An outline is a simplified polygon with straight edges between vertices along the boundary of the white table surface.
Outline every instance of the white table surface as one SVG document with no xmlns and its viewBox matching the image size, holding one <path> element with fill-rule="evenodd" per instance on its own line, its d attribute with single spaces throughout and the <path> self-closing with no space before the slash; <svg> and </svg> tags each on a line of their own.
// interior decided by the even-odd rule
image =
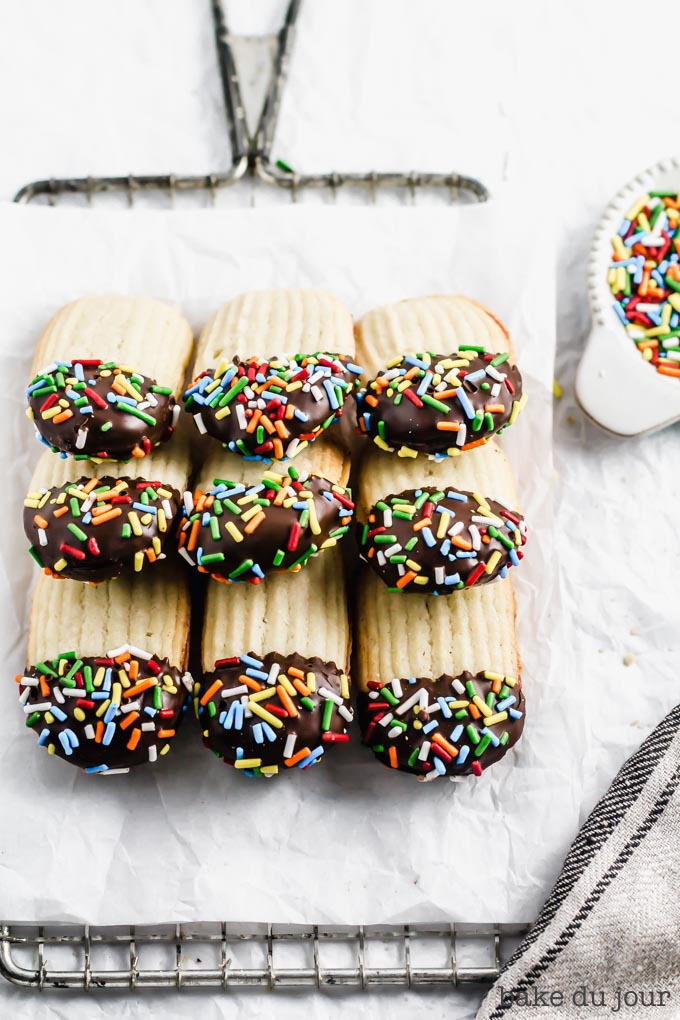
<svg viewBox="0 0 680 1020">
<path fill-rule="evenodd" d="M 620 443 L 606 437 L 581 417 L 572 398 L 573 375 L 590 323 L 583 285 L 589 242 L 599 214 L 618 185 L 643 167 L 677 149 L 677 91 L 672 61 L 662 55 L 662 42 L 677 23 L 675 4 L 661 0 L 645 15 L 633 0 L 573 0 L 560 6 L 528 0 L 519 5 L 490 0 L 483 6 L 443 0 L 376 0 L 330 5 L 307 0 L 274 154 L 302 170 L 390 168 L 457 170 L 475 173 L 491 185 L 519 174 L 535 184 L 537 199 L 526 218 L 553 217 L 556 229 L 558 288 L 558 377 L 565 392 L 555 414 L 559 554 L 564 610 L 573 622 L 573 641 L 563 649 L 565 676 L 575 695 L 609 706 L 616 724 L 603 735 L 593 714 L 592 786 L 583 817 L 607 787 L 618 766 L 674 702 L 680 638 L 674 614 L 680 553 L 676 542 L 655 541 L 658 528 L 644 541 L 629 541 L 631 526 L 649 506 L 674 508 L 678 501 L 677 428 L 644 440 Z M 228 152 L 207 0 L 63 0 L 27 0 L 4 9 L 0 40 L 0 200 L 9 200 L 24 182 L 41 177 L 132 172 L 207 172 L 225 168 Z M 431 1018 L 473 1017 L 482 993 L 366 996 L 232 995 L 42 996 L 0 986 L 0 1012 L 13 1018 L 185 1016 L 228 1017 L 264 1015 L 330 1017 L 352 1010 L 363 1017 L 388 1009 L 395 1016 L 412 1016 L 425 1004 Z M 248 33 L 274 30 L 284 6 L 280 0 L 233 0 L 227 5 L 233 30 Z M 595 540 L 608 548 L 610 569 L 604 572 L 588 553 Z"/>
</svg>

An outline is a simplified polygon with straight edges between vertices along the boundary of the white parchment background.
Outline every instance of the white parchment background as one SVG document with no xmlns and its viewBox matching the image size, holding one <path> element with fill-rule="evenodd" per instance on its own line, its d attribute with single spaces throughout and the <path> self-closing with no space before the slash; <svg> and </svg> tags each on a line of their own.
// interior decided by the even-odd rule
<svg viewBox="0 0 680 1020">
<path fill-rule="evenodd" d="M 678 429 L 634 443 L 609 440 L 581 418 L 570 393 L 574 372 L 590 322 L 585 296 L 585 265 L 596 220 L 614 191 L 638 169 L 677 149 L 676 64 L 655 50 L 652 103 L 645 88 L 616 89 L 637 66 L 636 40 L 646 24 L 650 31 L 677 23 L 676 2 L 659 0 L 649 23 L 641 21 L 639 0 L 573 0 L 561 5 L 528 0 L 515 4 L 489 0 L 482 6 L 444 0 L 350 0 L 334 5 L 307 0 L 274 153 L 303 169 L 390 167 L 470 170 L 493 185 L 504 177 L 542 183 L 550 192 L 530 205 L 525 230 L 548 218 L 555 222 L 558 259 L 558 376 L 566 393 L 555 411 L 556 542 L 563 634 L 553 636 L 554 657 L 584 715 L 588 756 L 582 770 L 586 787 L 570 833 L 546 829 L 533 854 L 556 859 L 625 759 L 678 697 L 680 634 L 677 625 L 679 552 L 674 538 L 678 491 Z M 0 45 L 0 197 L 8 199 L 26 180 L 54 175 L 169 170 L 196 172 L 225 167 L 228 157 L 207 0 L 69 0 L 65 5 L 25 0 L 4 10 Z M 474 1015 L 481 990 L 352 994 L 348 996 L 267 994 L 87 996 L 58 993 L 41 997 L 1 984 L 0 1015 L 19 1020 L 145 1016 L 259 1017 L 323 1018 L 347 1015 L 411 1017 L 426 1009 L 431 1020 L 467 1020 Z M 238 32 L 274 31 L 279 25 L 284 0 L 227 0 L 232 26 Z M 657 522 L 647 540 L 634 542 L 630 535 L 643 512 Z M 23 873 L 38 868 L 30 842 L 22 862 Z M 536 897 L 548 895 L 553 865 L 548 866 Z M 9 816 L 2 806 L 0 864 Z M 636 126 L 632 138 L 624 138 L 624 124 Z M 35 814 L 33 837 L 41 830 Z"/>
<path fill-rule="evenodd" d="M 561 702 L 551 674 L 555 620 L 551 498 L 551 362 L 554 341 L 551 240 L 521 231 L 521 201 L 511 196 L 468 209 L 389 209 L 277 208 L 224 212 L 120 214 L 0 208 L 0 274 L 5 290 L 0 337 L 0 369 L 7 390 L 0 453 L 18 467 L 12 491 L 6 494 L 5 542 L 0 553 L 0 598 L 10 609 L 0 621 L 0 660 L 9 663 L 7 682 L 0 687 L 0 790 L 10 821 L 3 836 L 0 900 L 6 918 L 85 919 L 93 923 L 228 918 L 235 920 L 366 923 L 441 919 L 508 921 L 535 917 L 545 880 L 555 871 L 577 816 L 582 782 L 579 714 Z M 177 302 L 197 328 L 222 301 L 248 288 L 291 285 L 331 287 L 358 315 L 375 304 L 423 293 L 461 291 L 489 305 L 510 327 L 530 397 L 528 409 L 503 443 L 515 461 L 532 543 L 517 576 L 520 630 L 529 720 L 519 747 L 478 782 L 424 786 L 377 766 L 366 749 L 335 755 L 322 769 L 265 783 L 249 782 L 203 751 L 198 726 L 190 719 L 167 762 L 106 781 L 87 776 L 41 752 L 25 728 L 10 675 L 21 670 L 27 615 L 27 589 L 34 575 L 21 530 L 21 499 L 39 448 L 23 415 L 22 391 L 37 333 L 52 310 L 79 294 L 112 290 L 146 293 Z M 28 842 L 41 863 L 39 871 L 22 867 Z M 532 851 L 550 830 L 552 851 L 539 856 Z"/>
</svg>

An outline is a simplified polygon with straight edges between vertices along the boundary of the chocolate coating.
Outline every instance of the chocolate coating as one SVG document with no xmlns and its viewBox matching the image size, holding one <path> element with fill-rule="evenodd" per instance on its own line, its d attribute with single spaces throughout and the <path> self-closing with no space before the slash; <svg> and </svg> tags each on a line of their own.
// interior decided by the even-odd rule
<svg viewBox="0 0 680 1020">
<path fill-rule="evenodd" d="M 248 487 L 241 483 L 215 479 L 213 488 L 207 493 L 186 494 L 179 540 L 179 551 L 191 565 L 221 581 L 259 583 L 266 574 L 275 571 L 298 571 L 313 556 L 335 545 L 348 531 L 354 505 L 349 491 L 320 476 L 297 472 L 292 464 L 284 474 L 271 470 L 263 472 L 261 483 Z"/>
<path fill-rule="evenodd" d="M 345 400 L 359 384 L 360 369 L 346 355 L 317 353 L 308 355 L 277 356 L 265 361 L 255 356 L 242 361 L 239 357 L 202 372 L 184 394 L 185 409 L 192 414 L 198 430 L 219 440 L 231 451 L 249 458 L 282 460 L 295 455 L 341 417 Z"/>
<path fill-rule="evenodd" d="M 488 583 L 506 575 L 509 568 L 518 564 L 523 557 L 522 547 L 526 541 L 526 527 L 522 515 L 496 500 L 449 489 L 445 492 L 434 488 L 409 490 L 386 497 L 372 508 L 367 523 L 359 530 L 360 555 L 391 590 L 420 594 L 447 595 L 466 587 Z"/>
<path fill-rule="evenodd" d="M 305 658 L 296 653 L 286 656 L 272 651 L 261 659 L 253 654 L 217 661 L 213 672 L 205 674 L 201 682 L 195 684 L 194 701 L 197 717 L 202 727 L 205 746 L 224 760 L 249 776 L 272 776 L 282 769 L 307 768 L 322 761 L 329 748 L 349 741 L 348 727 L 353 715 L 349 703 L 349 679 L 335 664 L 316 658 Z"/>
<path fill-rule="evenodd" d="M 170 437 L 173 430 L 175 401 L 169 389 L 127 367 L 119 367 L 116 363 L 77 359 L 69 362 L 55 362 L 33 379 L 27 390 L 28 415 L 34 422 L 39 436 L 52 450 L 86 458 L 123 460 L 147 455 L 154 446 Z"/>
<path fill-rule="evenodd" d="M 102 772 L 125 769 L 157 759 L 168 752 L 191 689 L 191 678 L 162 658 L 132 649 L 118 649 L 99 658 L 86 657 L 79 659 L 74 652 L 65 653 L 52 660 L 31 666 L 22 678 L 18 676 L 20 696 L 26 717 L 26 725 L 38 734 L 39 744 L 70 763 L 89 772 Z"/>
<path fill-rule="evenodd" d="M 422 780 L 439 777 L 471 774 L 481 775 L 483 769 L 497 762 L 518 740 L 523 730 L 525 706 L 520 681 L 488 671 L 473 674 L 466 671 L 455 677 L 445 674 L 436 679 L 397 680 L 382 685 L 379 681 L 369 682 L 369 691 L 358 696 L 358 713 L 364 741 L 383 765 L 417 775 Z"/>
<path fill-rule="evenodd" d="M 94 583 L 117 577 L 126 569 L 140 570 L 145 566 L 165 557 L 162 546 L 174 530 L 181 499 L 177 490 L 160 482 L 103 476 L 97 480 L 84 477 L 52 489 L 29 493 L 24 503 L 24 530 L 31 544 L 29 551 L 46 573 L 55 577 Z"/>
<path fill-rule="evenodd" d="M 359 428 L 382 448 L 391 451 L 424 452 L 435 458 L 454 455 L 485 442 L 512 423 L 523 405 L 521 376 L 517 368 L 509 363 L 507 354 L 485 354 L 482 347 L 462 346 L 454 353 L 447 355 L 429 353 L 405 355 L 394 359 L 385 370 L 357 394 L 357 413 Z"/>
</svg>

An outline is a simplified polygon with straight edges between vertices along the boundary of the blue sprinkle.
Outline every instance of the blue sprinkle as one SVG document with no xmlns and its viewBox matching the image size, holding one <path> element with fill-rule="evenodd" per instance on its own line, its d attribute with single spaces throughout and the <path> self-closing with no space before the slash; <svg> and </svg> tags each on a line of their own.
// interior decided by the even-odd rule
<svg viewBox="0 0 680 1020">
<path fill-rule="evenodd" d="M 108 771 L 109 767 L 105 764 L 100 765 L 88 767 L 85 769 L 85 773 L 88 774 L 102 773 Z"/>
<path fill-rule="evenodd" d="M 450 740 L 454 743 L 459 740 L 462 735 L 464 728 L 462 723 L 455 727 L 450 736 Z"/>
<path fill-rule="evenodd" d="M 143 513 L 150 513 L 157 516 L 157 508 L 154 506 L 141 503 L 133 503 L 133 508 Z"/>
<path fill-rule="evenodd" d="M 245 674 L 248 676 L 258 680 L 262 680 L 266 681 L 268 677 L 268 672 L 260 670 L 251 667 L 245 670 Z"/>
<path fill-rule="evenodd" d="M 103 718 L 104 723 L 108 724 L 114 719 L 118 711 L 119 707 L 115 702 L 112 702 L 108 708 Z"/>
<path fill-rule="evenodd" d="M 612 306 L 620 320 L 624 325 L 628 325 L 628 321 L 625 312 L 621 306 L 620 302 L 614 302 Z"/>
<path fill-rule="evenodd" d="M 66 755 L 69 756 L 72 754 L 72 749 L 69 741 L 65 731 L 59 733 L 59 740 L 63 748 Z"/>
<path fill-rule="evenodd" d="M 430 528 L 426 527 L 421 530 L 421 534 L 425 542 L 428 547 L 432 547 L 437 544 L 436 540 Z"/>
<path fill-rule="evenodd" d="M 445 698 L 443 697 L 437 697 L 437 703 L 439 704 L 443 717 L 448 719 L 452 717 L 452 713 Z"/>
<path fill-rule="evenodd" d="M 264 737 L 262 727 L 260 723 L 255 723 L 252 729 L 254 740 L 259 744 L 264 744 Z"/>
<path fill-rule="evenodd" d="M 496 704 L 495 709 L 496 712 L 500 712 L 504 711 L 516 702 L 516 698 L 513 694 L 500 701 Z"/>
<path fill-rule="evenodd" d="M 50 729 L 46 728 L 42 730 L 38 739 L 38 744 L 43 747 L 48 740 L 50 735 Z"/>
<path fill-rule="evenodd" d="M 446 775 L 446 767 L 442 759 L 435 753 L 432 758 L 433 763 L 437 772 L 441 775 Z"/>
<path fill-rule="evenodd" d="M 449 490 L 446 494 L 447 498 L 455 500 L 461 502 L 466 503 L 468 498 L 466 495 L 460 493 L 453 490 Z"/>
<path fill-rule="evenodd" d="M 435 720 L 433 720 L 423 727 L 422 733 L 426 734 L 438 727 L 438 722 Z"/>
<path fill-rule="evenodd" d="M 445 576 L 445 585 L 455 585 L 459 583 L 461 579 L 458 573 L 453 574 Z"/>
<path fill-rule="evenodd" d="M 53 704 L 50 710 L 56 719 L 61 722 L 66 721 L 67 715 L 57 706 Z"/>
<path fill-rule="evenodd" d="M 298 768 L 304 768 L 310 765 L 324 753 L 324 747 L 319 746 L 306 757 L 297 763 Z"/>
<path fill-rule="evenodd" d="M 267 739 L 271 742 L 275 742 L 277 738 L 275 732 L 271 726 L 267 722 L 263 721 L 261 724 L 262 728 Z"/>
<path fill-rule="evenodd" d="M 112 721 L 107 724 L 102 741 L 103 746 L 108 746 L 111 742 L 114 736 L 116 729 L 116 723 Z"/>
<path fill-rule="evenodd" d="M 339 409 L 340 405 L 333 386 L 328 380 L 324 380 L 323 385 L 328 397 L 330 405 L 333 410 Z"/>
<path fill-rule="evenodd" d="M 458 757 L 456 761 L 456 764 L 460 765 L 464 764 L 469 754 L 470 749 L 468 745 L 465 745 L 460 748 Z"/>
<path fill-rule="evenodd" d="M 489 737 L 492 745 L 495 747 L 499 746 L 500 741 L 492 731 L 486 727 L 480 729 L 482 734 Z"/>
<path fill-rule="evenodd" d="M 519 719 L 523 717 L 523 713 L 513 708 L 509 708 L 509 713 L 510 717 L 514 719 Z"/>
</svg>

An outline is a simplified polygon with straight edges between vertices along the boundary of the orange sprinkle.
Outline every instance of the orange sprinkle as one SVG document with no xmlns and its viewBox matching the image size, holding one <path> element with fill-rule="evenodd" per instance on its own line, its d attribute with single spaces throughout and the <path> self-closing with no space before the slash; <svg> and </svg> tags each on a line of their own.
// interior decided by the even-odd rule
<svg viewBox="0 0 680 1020">
<path fill-rule="evenodd" d="M 389 748 L 388 753 L 390 765 L 394 769 L 398 768 L 398 763 L 396 749 L 393 744 Z"/>
<path fill-rule="evenodd" d="M 122 511 L 120 507 L 115 507 L 107 512 L 96 517 L 93 516 L 92 523 L 94 527 L 98 525 L 114 519 L 122 514 Z"/>
<path fill-rule="evenodd" d="M 200 700 L 200 705 L 205 706 L 212 697 L 219 690 L 222 688 L 223 684 L 221 680 L 217 678 L 204 693 Z"/>
<path fill-rule="evenodd" d="M 661 374 L 669 376 L 680 377 L 680 367 L 676 369 L 659 363 L 657 366 L 657 371 Z"/>
<path fill-rule="evenodd" d="M 162 739 L 167 739 L 172 738 L 175 734 L 175 729 L 163 729 L 158 731 L 158 737 Z"/>
<path fill-rule="evenodd" d="M 405 587 L 416 577 L 416 573 L 413 571 L 408 571 L 396 582 L 396 587 L 400 588 L 400 589 Z"/>
<path fill-rule="evenodd" d="M 262 410 L 256 409 L 253 414 L 246 428 L 246 433 L 252 433 L 255 431 L 259 421 L 262 415 Z"/>
<path fill-rule="evenodd" d="M 451 539 L 451 543 L 462 550 L 467 551 L 471 551 L 473 547 L 472 548 L 472 544 L 461 538 L 457 536 L 453 536 Z"/>
<path fill-rule="evenodd" d="M 128 729 L 139 717 L 139 712 L 133 711 L 126 714 L 124 719 L 119 725 L 122 730 Z"/>
<path fill-rule="evenodd" d="M 438 421 L 436 424 L 437 430 L 458 432 L 460 427 L 459 423 L 455 422 L 442 421 Z"/>
<path fill-rule="evenodd" d="M 145 456 L 145 452 L 137 444 L 132 451 L 132 456 L 138 458 L 142 458 Z"/>
<path fill-rule="evenodd" d="M 69 512 L 69 506 L 63 506 L 53 512 L 53 517 L 60 517 Z"/>
<path fill-rule="evenodd" d="M 370 394 L 365 395 L 365 402 L 369 404 L 369 406 L 376 407 L 379 405 L 378 399 Z"/>
<path fill-rule="evenodd" d="M 128 651 L 122 653 L 114 658 L 114 662 L 120 665 L 126 662 L 131 659 L 131 653 Z"/>
<path fill-rule="evenodd" d="M 287 673 L 292 676 L 303 680 L 305 675 L 303 671 L 291 666 L 288 668 Z"/>
<path fill-rule="evenodd" d="M 284 454 L 282 442 L 278 437 L 273 440 L 274 453 L 274 457 L 279 460 L 283 458 Z"/>
<path fill-rule="evenodd" d="M 144 691 L 157 684 L 156 678 L 148 678 L 137 683 L 123 692 L 122 697 L 128 699 L 142 693 Z"/>
<path fill-rule="evenodd" d="M 47 699 L 50 695 L 50 689 L 48 684 L 44 676 L 40 674 L 40 685 L 41 695 Z"/>
<path fill-rule="evenodd" d="M 139 661 L 135 659 L 130 662 L 129 676 L 130 680 L 136 680 L 138 676 L 139 668 Z"/>
<path fill-rule="evenodd" d="M 277 685 L 276 689 L 280 700 L 283 706 L 291 717 L 297 717 L 299 714 L 292 700 L 286 691 L 281 685 Z"/>
<path fill-rule="evenodd" d="M 295 406 L 291 403 L 287 405 L 284 416 L 288 421 L 294 416 Z"/>
<path fill-rule="evenodd" d="M 432 742 L 436 743 L 444 749 L 449 754 L 454 758 L 458 756 L 458 750 L 442 736 L 438 732 L 432 735 Z"/>
<path fill-rule="evenodd" d="M 275 427 L 270 418 L 263 414 L 260 419 L 260 423 L 263 427 L 267 433 L 271 435 L 275 431 Z M 279 423 L 283 426 L 283 422 Z M 277 426 L 279 424 L 277 421 Z"/>
<path fill-rule="evenodd" d="M 414 531 L 418 531 L 430 526 L 432 522 L 432 517 L 424 518 L 415 524 L 412 529 Z"/>
<path fill-rule="evenodd" d="M 484 407 L 485 412 L 494 413 L 503 413 L 505 409 L 503 404 L 497 404 L 486 404 Z"/>
<path fill-rule="evenodd" d="M 69 409 L 67 409 L 54 416 L 52 420 L 53 424 L 58 424 L 69 419 L 73 416 L 73 412 Z"/>
<path fill-rule="evenodd" d="M 481 446 L 486 443 L 486 438 L 482 438 L 473 442 L 465 444 L 462 448 L 463 450 L 467 450 Z"/>
<path fill-rule="evenodd" d="M 250 677 L 244 674 L 239 676 L 239 682 L 245 685 L 254 691 L 258 691 L 262 690 L 263 685 L 257 681 Z"/>
<path fill-rule="evenodd" d="M 305 747 L 298 751 L 291 757 L 285 760 L 285 766 L 292 767 L 304 758 L 308 756 L 311 752 L 309 748 Z"/>
<path fill-rule="evenodd" d="M 299 693 L 304 696 L 310 696 L 311 692 L 304 682 L 299 679 L 293 679 L 293 685 L 298 692 Z"/>
<path fill-rule="evenodd" d="M 277 420 L 274 427 L 279 436 L 283 439 L 287 439 L 290 434 L 283 421 L 281 420 Z"/>
<path fill-rule="evenodd" d="M 96 725 L 95 736 L 95 742 L 99 744 L 102 741 L 105 729 L 105 726 L 102 720 L 99 720 Z"/>
<path fill-rule="evenodd" d="M 142 733 L 142 729 L 137 727 L 133 731 L 130 737 L 126 746 L 130 751 L 134 750 L 137 746 L 141 737 Z"/>
<path fill-rule="evenodd" d="M 200 518 L 197 518 L 193 523 L 190 531 L 187 546 L 188 551 L 191 551 L 197 546 L 198 534 L 200 526 Z"/>
<path fill-rule="evenodd" d="M 46 529 L 48 526 L 48 522 L 39 514 L 34 515 L 34 522 L 39 528 Z"/>
<path fill-rule="evenodd" d="M 244 528 L 244 532 L 247 534 L 252 534 L 260 525 L 266 518 L 265 512 L 260 512 L 252 518 Z"/>
<path fill-rule="evenodd" d="M 472 718 L 476 720 L 480 718 L 481 714 L 476 706 L 470 703 L 468 710 Z"/>
</svg>

